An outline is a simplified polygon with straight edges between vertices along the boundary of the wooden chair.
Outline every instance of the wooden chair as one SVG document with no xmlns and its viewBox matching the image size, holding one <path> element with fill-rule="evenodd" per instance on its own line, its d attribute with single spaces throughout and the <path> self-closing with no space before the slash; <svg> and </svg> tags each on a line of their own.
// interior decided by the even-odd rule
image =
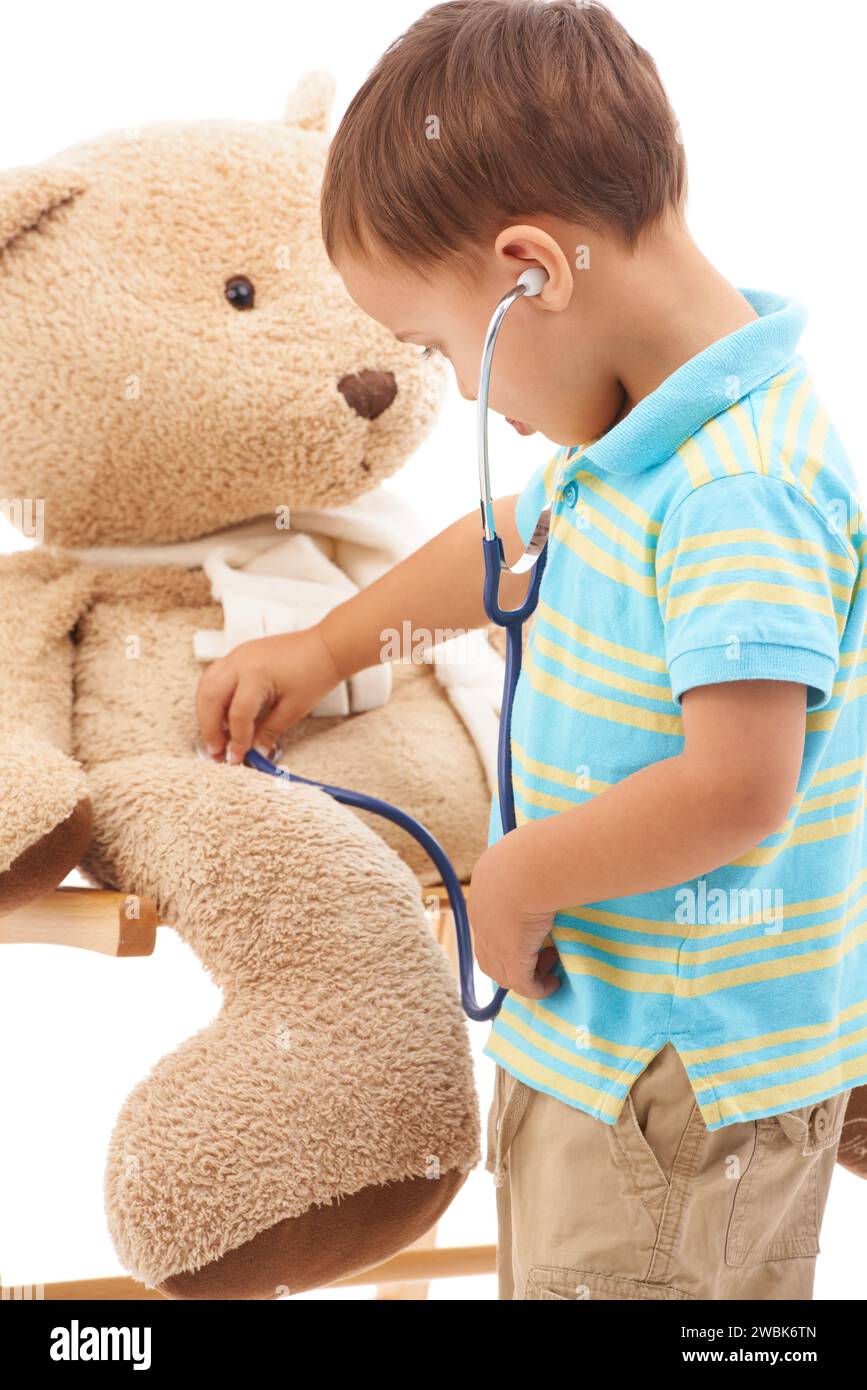
<svg viewBox="0 0 867 1390">
<path fill-rule="evenodd" d="M 61 888 L 0 918 L 0 944 L 28 944 L 63 945 L 119 957 L 149 956 L 154 951 L 160 925 L 155 906 L 150 899 L 107 890 L 70 886 Z M 436 1248 L 436 1226 L 390 1260 L 328 1286 L 335 1287 L 375 1284 L 377 1299 L 418 1301 L 427 1297 L 429 1280 L 495 1273 L 497 1249 L 494 1245 Z M 2 1288 L 1 1299 L 91 1300 L 162 1300 L 163 1295 L 130 1277 L 110 1277 Z M 423 891 L 425 909 L 432 931 L 457 973 L 457 949 L 452 916 L 445 887 L 438 885 Z"/>
</svg>

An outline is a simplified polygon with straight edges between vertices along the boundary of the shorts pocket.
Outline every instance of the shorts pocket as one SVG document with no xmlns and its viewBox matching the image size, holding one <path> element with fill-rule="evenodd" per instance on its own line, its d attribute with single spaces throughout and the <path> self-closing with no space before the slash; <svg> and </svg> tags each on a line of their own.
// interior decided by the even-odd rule
<svg viewBox="0 0 867 1390">
<path fill-rule="evenodd" d="M 725 1259 L 728 1266 L 753 1265 L 779 1259 L 816 1256 L 819 1252 L 819 1195 L 818 1186 L 822 1151 L 838 1143 L 850 1092 L 845 1091 L 824 1100 L 754 1121 L 754 1143 L 746 1168 L 738 1180 L 726 1238 Z"/>
<path fill-rule="evenodd" d="M 608 1127 L 608 1135 L 614 1150 L 615 1161 L 624 1163 L 629 1173 L 636 1192 L 649 1213 L 654 1219 L 658 1218 L 668 1193 L 670 1184 L 640 1125 L 631 1093 L 626 1096 L 620 1115 L 613 1125 Z"/>
<path fill-rule="evenodd" d="M 528 1270 L 524 1294 L 525 1300 L 689 1300 L 691 1295 L 671 1285 L 634 1280 L 582 1269 L 535 1265 Z"/>
</svg>

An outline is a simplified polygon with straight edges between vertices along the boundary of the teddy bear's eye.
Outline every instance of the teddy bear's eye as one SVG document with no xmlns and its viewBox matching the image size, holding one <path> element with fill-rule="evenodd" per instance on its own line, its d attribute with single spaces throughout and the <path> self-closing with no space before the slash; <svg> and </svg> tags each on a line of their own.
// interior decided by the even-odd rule
<svg viewBox="0 0 867 1390">
<path fill-rule="evenodd" d="M 246 310 L 254 307 L 255 291 L 252 282 L 245 276 L 234 276 L 227 281 L 225 287 L 225 295 L 232 306 L 239 310 Z"/>
</svg>

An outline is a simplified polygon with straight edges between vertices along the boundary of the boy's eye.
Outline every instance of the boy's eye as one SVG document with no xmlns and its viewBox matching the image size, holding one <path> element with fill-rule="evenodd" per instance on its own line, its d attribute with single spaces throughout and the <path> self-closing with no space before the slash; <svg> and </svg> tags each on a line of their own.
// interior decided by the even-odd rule
<svg viewBox="0 0 867 1390">
<path fill-rule="evenodd" d="M 420 356 L 423 359 L 427 359 L 435 353 L 441 352 L 441 349 L 435 345 L 427 346 L 422 349 Z"/>
</svg>

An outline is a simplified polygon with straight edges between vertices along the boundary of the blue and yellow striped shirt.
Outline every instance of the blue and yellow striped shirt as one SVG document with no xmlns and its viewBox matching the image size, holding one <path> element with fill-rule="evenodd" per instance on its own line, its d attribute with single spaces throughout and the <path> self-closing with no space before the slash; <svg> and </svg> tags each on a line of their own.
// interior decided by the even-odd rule
<svg viewBox="0 0 867 1390">
<path fill-rule="evenodd" d="M 523 1081 L 611 1124 L 619 1116 L 631 1084 L 668 1040 L 679 1051 L 708 1129 L 790 1110 L 867 1081 L 867 842 L 863 816 L 867 757 L 867 652 L 865 642 L 867 532 L 850 463 L 797 348 L 807 313 L 798 301 L 763 291 L 741 290 L 759 317 L 688 360 L 598 441 L 559 451 L 533 475 L 517 502 L 516 521 L 526 544 L 543 505 L 553 504 L 548 556 L 514 705 L 511 735 L 517 824 L 569 809 L 683 747 L 681 693 L 696 685 L 746 679 L 792 680 L 808 687 L 805 749 L 795 798 L 785 824 L 747 854 L 697 880 L 638 895 L 562 908 L 545 943 L 557 946 L 560 989 L 543 1001 L 507 994 L 483 1052 Z M 490 808 L 489 844 L 502 835 L 495 797 Z"/>
</svg>

